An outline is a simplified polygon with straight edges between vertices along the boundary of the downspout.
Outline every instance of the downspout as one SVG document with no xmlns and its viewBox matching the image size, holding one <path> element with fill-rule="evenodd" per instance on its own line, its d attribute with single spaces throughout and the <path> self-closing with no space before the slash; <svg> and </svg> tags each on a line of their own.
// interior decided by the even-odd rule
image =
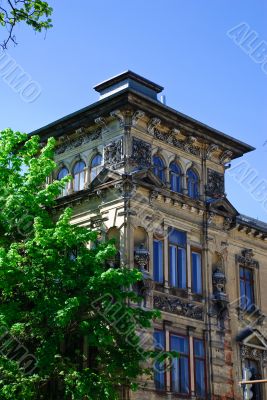
<svg viewBox="0 0 267 400">
<path fill-rule="evenodd" d="M 206 294 L 205 301 L 206 299 L 204 318 L 206 330 L 205 334 L 205 338 L 207 353 L 207 389 L 208 399 L 212 399 L 213 394 L 212 391 L 212 365 L 213 360 L 212 359 L 211 331 L 211 319 L 209 307 L 210 305 L 210 298 L 211 288 L 209 287 L 210 277 L 211 272 L 210 269 L 208 253 L 209 251 L 208 225 L 209 213 L 207 203 L 206 187 L 207 177 L 207 167 L 206 163 L 207 157 L 207 150 L 206 145 L 203 150 L 202 157 L 202 172 L 204 193 L 203 194 L 204 208 L 202 229 L 203 241 L 204 264 L 206 268 Z"/>
</svg>

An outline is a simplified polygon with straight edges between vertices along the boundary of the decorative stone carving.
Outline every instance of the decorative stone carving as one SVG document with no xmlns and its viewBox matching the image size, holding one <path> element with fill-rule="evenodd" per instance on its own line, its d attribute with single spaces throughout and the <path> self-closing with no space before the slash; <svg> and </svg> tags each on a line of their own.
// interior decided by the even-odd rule
<svg viewBox="0 0 267 400">
<path fill-rule="evenodd" d="M 122 139 L 118 139 L 120 140 L 115 140 L 110 143 L 104 147 L 104 161 L 105 165 L 109 167 L 109 168 L 116 169 L 121 162 L 122 162 L 123 148 Z"/>
<path fill-rule="evenodd" d="M 90 133 L 85 133 L 80 136 L 79 137 L 72 140 L 68 137 L 63 137 L 60 145 L 56 147 L 55 154 L 61 154 L 65 152 L 73 149 L 83 145 L 87 143 L 98 139 L 101 138 L 101 129 L 99 129 L 94 132 Z"/>
<path fill-rule="evenodd" d="M 139 119 L 141 119 L 143 116 L 144 118 L 145 112 L 141 111 L 142 110 L 138 110 L 133 114 L 132 119 L 132 126 L 136 126 Z"/>
<path fill-rule="evenodd" d="M 186 152 L 197 156 L 200 156 L 200 148 L 196 146 L 197 140 L 195 137 L 189 137 L 184 140 L 177 139 L 176 136 L 179 132 L 178 130 L 175 130 L 175 134 L 173 129 L 166 134 L 163 133 L 157 129 L 154 129 L 154 137 L 164 142 L 172 145 L 177 148 L 181 149 Z"/>
<path fill-rule="evenodd" d="M 215 216 L 215 213 L 213 212 L 209 212 L 207 222 L 209 226 L 211 223 L 212 223 Z"/>
<path fill-rule="evenodd" d="M 120 110 L 116 110 L 112 112 L 111 111 L 110 115 L 115 118 L 119 121 L 120 127 L 124 127 L 125 122 L 125 118 L 123 114 Z"/>
<path fill-rule="evenodd" d="M 220 158 L 220 163 L 223 164 L 230 162 L 232 158 L 233 154 L 234 153 L 228 150 L 227 150 L 223 152 Z"/>
<path fill-rule="evenodd" d="M 99 117 L 95 119 L 95 123 L 100 126 L 102 131 L 107 131 L 109 130 L 107 126 L 107 124 L 105 118 L 101 117 Z"/>
<path fill-rule="evenodd" d="M 140 270 L 143 271 L 144 271 L 148 270 L 149 256 L 149 251 L 145 248 L 144 244 L 142 244 L 137 248 L 135 249 L 134 254 L 134 258 L 135 262 Z"/>
<path fill-rule="evenodd" d="M 248 346 L 244 345 L 241 345 L 240 350 L 240 354 L 242 362 L 243 361 L 246 359 L 250 359 L 258 361 L 261 361 L 266 360 L 267 356 L 267 351 L 262 350 Z"/>
<path fill-rule="evenodd" d="M 85 128 L 83 127 L 79 127 L 81 128 L 76 129 L 75 133 L 77 134 L 81 134 L 85 133 Z"/>
<path fill-rule="evenodd" d="M 161 120 L 158 118 L 152 118 L 149 122 L 147 128 L 148 133 L 152 135 L 153 137 L 155 129 L 155 128 L 159 126 L 161 124 Z"/>
<path fill-rule="evenodd" d="M 198 320 L 203 320 L 203 308 L 199 306 L 189 302 L 182 301 L 181 299 L 175 298 L 171 298 L 167 296 L 158 296 L 154 295 L 154 307 L 161 310 L 190 318 Z"/>
<path fill-rule="evenodd" d="M 225 288 L 226 278 L 224 272 L 221 270 L 222 269 L 217 267 L 214 271 L 212 277 L 212 281 L 213 285 L 214 293 L 219 292 L 224 292 Z"/>
<path fill-rule="evenodd" d="M 197 146 L 196 148 L 197 139 L 195 137 L 191 136 L 190 135 L 187 139 L 182 142 L 183 146 L 183 150 L 188 153 L 190 153 L 194 155 L 199 156 L 200 154 L 200 150 Z"/>
<path fill-rule="evenodd" d="M 223 226 L 223 230 L 227 231 L 227 230 L 231 229 L 231 226 L 232 228 L 234 222 L 233 218 L 229 217 L 225 217 L 227 218 L 224 218 Z"/>
<path fill-rule="evenodd" d="M 148 143 L 142 140 L 133 137 L 132 146 L 132 152 L 131 161 L 135 164 L 141 167 L 148 167 L 151 165 L 151 161 L 152 153 L 151 144 Z"/>
<path fill-rule="evenodd" d="M 206 151 L 206 158 L 209 159 L 212 157 L 212 153 L 217 151 L 219 148 L 219 146 L 213 143 L 209 145 Z"/>
<path fill-rule="evenodd" d="M 212 275 L 213 292 L 214 298 L 216 301 L 223 302 L 227 302 L 228 300 L 225 291 L 226 278 L 224 273 L 220 267 L 217 267 L 214 271 Z"/>
<path fill-rule="evenodd" d="M 245 267 L 259 268 L 259 262 L 254 259 L 253 258 L 254 254 L 252 249 L 245 249 L 241 251 L 241 255 L 236 255 L 236 262 L 240 264 Z"/>
<path fill-rule="evenodd" d="M 206 190 L 208 195 L 214 198 L 220 198 L 224 196 L 224 174 L 222 174 L 209 168 L 208 169 L 208 173 L 207 186 Z"/>
</svg>

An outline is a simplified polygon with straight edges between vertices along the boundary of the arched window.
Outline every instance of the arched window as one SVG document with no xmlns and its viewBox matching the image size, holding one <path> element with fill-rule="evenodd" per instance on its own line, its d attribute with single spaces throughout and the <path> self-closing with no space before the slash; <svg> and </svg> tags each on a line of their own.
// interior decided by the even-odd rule
<svg viewBox="0 0 267 400">
<path fill-rule="evenodd" d="M 188 196 L 190 196 L 192 198 L 197 199 L 199 196 L 199 181 L 197 173 L 192 169 L 189 169 L 187 172 L 187 182 Z"/>
<path fill-rule="evenodd" d="M 163 182 L 165 181 L 165 174 L 164 170 L 165 166 L 163 160 L 158 155 L 154 155 L 153 158 L 153 171 L 156 176 Z"/>
<path fill-rule="evenodd" d="M 96 154 L 98 155 L 94 156 L 91 162 L 90 175 L 90 181 L 91 183 L 100 172 L 102 168 L 102 156 L 100 154 Z"/>
<path fill-rule="evenodd" d="M 82 161 L 78 161 L 74 166 L 73 170 L 74 184 L 74 191 L 76 191 L 83 190 L 85 185 L 85 163 Z"/>
<path fill-rule="evenodd" d="M 58 179 L 59 181 L 69 174 L 69 172 L 67 168 L 65 167 L 63 167 L 58 173 L 57 177 L 57 181 Z M 61 194 L 61 196 L 66 196 L 68 193 L 68 182 L 63 189 L 62 187 Z"/>
<path fill-rule="evenodd" d="M 176 162 L 172 162 L 170 165 L 170 187 L 172 191 L 179 193 L 181 192 L 181 170 L 179 166 Z"/>
</svg>

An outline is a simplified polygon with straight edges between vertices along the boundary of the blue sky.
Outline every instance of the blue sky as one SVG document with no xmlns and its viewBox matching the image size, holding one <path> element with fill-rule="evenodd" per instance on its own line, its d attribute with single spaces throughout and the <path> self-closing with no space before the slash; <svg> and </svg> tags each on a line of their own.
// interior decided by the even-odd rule
<svg viewBox="0 0 267 400">
<path fill-rule="evenodd" d="M 95 1 L 75 0 L 75 8 L 72 3 L 53 0 L 50 4 L 54 7 L 53 28 L 45 34 L 35 34 L 29 29 L 21 26 L 16 30 L 19 46 L 8 48 L 8 53 L 42 88 L 40 96 L 33 103 L 26 103 L 0 78 L 0 130 L 8 127 L 29 132 L 96 101 L 99 95 L 91 88 L 96 84 L 127 69 L 132 70 L 164 86 L 168 105 L 188 115 L 256 147 L 256 151 L 232 163 L 233 168 L 243 162 L 243 170 L 227 175 L 226 191 L 234 206 L 242 213 L 267 221 L 267 203 L 263 205 L 262 196 L 254 190 L 258 185 L 264 191 L 264 182 L 267 178 L 266 158 L 267 154 L 267 118 L 267 75 L 258 63 L 228 36 L 227 32 L 241 23 L 246 23 L 255 34 L 258 42 L 267 41 L 267 2 L 262 0 L 255 2 L 245 0 L 149 0 L 143 1 L 101 0 Z"/>
</svg>

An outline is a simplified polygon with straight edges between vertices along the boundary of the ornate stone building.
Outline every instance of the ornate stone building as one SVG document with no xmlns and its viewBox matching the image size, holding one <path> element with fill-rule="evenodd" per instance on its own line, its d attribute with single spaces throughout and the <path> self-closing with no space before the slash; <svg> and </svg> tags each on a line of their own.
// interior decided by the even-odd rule
<svg viewBox="0 0 267 400">
<path fill-rule="evenodd" d="M 193 399 L 234 400 L 243 399 L 242 389 L 238 384 L 245 368 L 251 369 L 254 378 L 267 376 L 267 351 L 266 331 L 267 295 L 263 286 L 267 276 L 266 252 L 267 248 L 267 224 L 239 214 L 227 198 L 225 192 L 224 175 L 230 161 L 252 151 L 252 147 L 203 124 L 161 103 L 157 96 L 164 88 L 132 72 L 128 71 L 96 86 L 95 90 L 100 93 L 99 101 L 36 131 L 44 141 L 52 135 L 57 139 L 56 160 L 59 168 L 51 179 L 59 179 L 70 173 L 74 178 L 71 184 L 63 190 L 57 208 L 72 205 L 74 212 L 74 223 L 99 229 L 108 237 L 116 237 L 119 253 L 117 262 L 141 268 L 145 280 L 139 288 L 144 297 L 144 307 L 154 307 L 162 311 L 162 319 L 155 324 L 153 344 L 157 349 L 176 350 L 181 355 L 168 367 L 156 362 L 154 380 L 144 381 L 138 393 L 124 393 L 124 399 Z M 267 399 L 266 385 L 253 385 L 253 399 Z"/>
</svg>

